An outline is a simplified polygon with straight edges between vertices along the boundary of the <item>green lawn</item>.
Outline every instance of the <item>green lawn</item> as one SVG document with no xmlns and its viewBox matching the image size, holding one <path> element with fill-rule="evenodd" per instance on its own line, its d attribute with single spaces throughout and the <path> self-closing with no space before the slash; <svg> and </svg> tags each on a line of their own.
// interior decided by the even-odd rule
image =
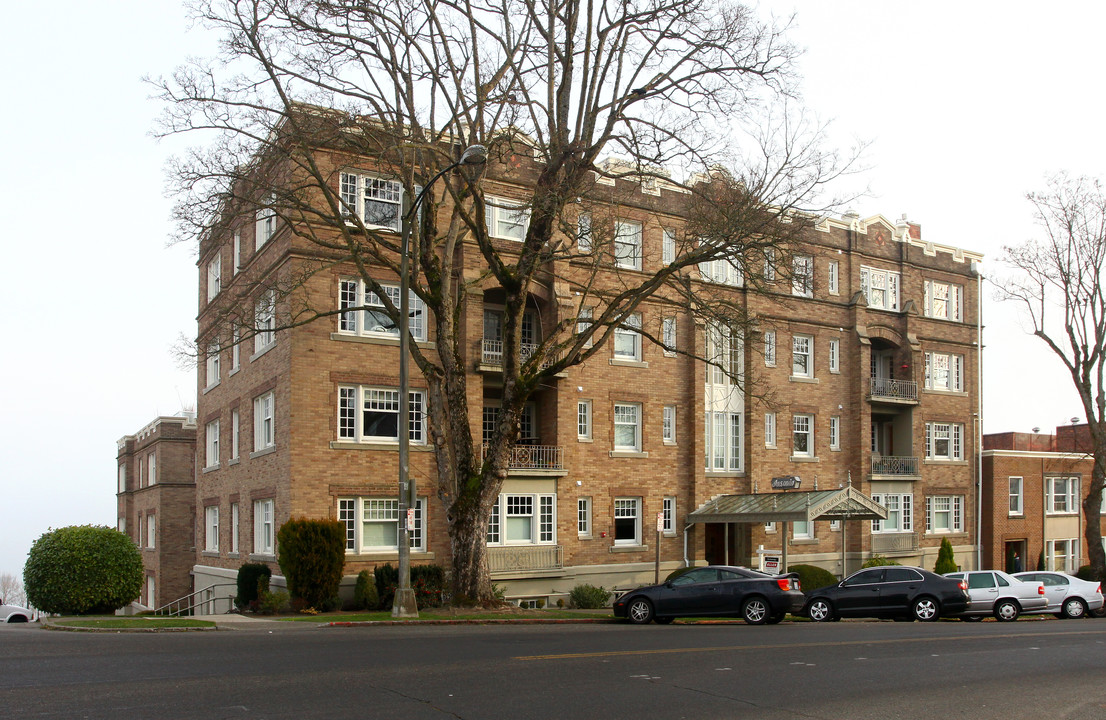
<svg viewBox="0 0 1106 720">
<path fill-rule="evenodd" d="M 535 610 L 515 609 L 502 611 L 454 610 L 443 608 L 431 608 L 420 611 L 419 618 L 405 619 L 401 621 L 408 622 L 455 620 L 505 620 L 528 619 L 614 619 L 609 610 L 582 611 L 560 610 Z M 278 620 L 321 623 L 328 622 L 376 622 L 393 620 L 390 610 L 386 611 L 354 613 L 323 613 L 316 615 L 307 615 L 273 618 Z"/>
<path fill-rule="evenodd" d="M 188 618 L 135 616 L 136 617 L 112 617 L 75 619 L 71 618 L 64 618 L 50 621 L 51 624 L 59 626 L 106 629 L 135 629 L 152 628 L 163 629 L 186 628 L 199 628 L 216 627 L 214 622 Z"/>
</svg>

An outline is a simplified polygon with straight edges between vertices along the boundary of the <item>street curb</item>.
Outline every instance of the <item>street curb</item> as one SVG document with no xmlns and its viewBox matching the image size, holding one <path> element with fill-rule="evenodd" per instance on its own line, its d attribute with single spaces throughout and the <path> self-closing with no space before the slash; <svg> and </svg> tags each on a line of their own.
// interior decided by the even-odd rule
<svg viewBox="0 0 1106 720">
<path fill-rule="evenodd" d="M 188 632 L 200 631 L 207 632 L 220 630 L 217 626 L 207 627 L 183 627 L 173 628 L 169 627 L 129 628 L 105 628 L 59 625 L 52 623 L 43 623 L 41 629 L 54 631 L 69 632 L 114 633 L 155 633 Z"/>
<path fill-rule="evenodd" d="M 485 625 L 508 624 L 527 624 L 544 625 L 567 624 L 602 624 L 620 622 L 616 619 L 600 618 L 582 618 L 578 619 L 564 618 L 553 619 L 531 618 L 520 618 L 516 619 L 467 619 L 445 620 L 392 620 L 370 621 L 337 621 L 322 623 L 323 627 L 389 626 L 453 625 Z"/>
</svg>

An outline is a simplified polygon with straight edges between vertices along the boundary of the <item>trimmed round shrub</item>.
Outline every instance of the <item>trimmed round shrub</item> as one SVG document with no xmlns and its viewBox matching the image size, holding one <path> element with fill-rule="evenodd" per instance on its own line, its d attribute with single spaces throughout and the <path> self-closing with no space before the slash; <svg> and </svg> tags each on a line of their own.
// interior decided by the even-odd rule
<svg viewBox="0 0 1106 720">
<path fill-rule="evenodd" d="M 374 574 L 368 570 L 363 570 L 358 574 L 355 586 L 353 600 L 353 605 L 355 609 L 362 610 L 377 610 L 380 606 L 380 600 L 376 585 Z"/>
<path fill-rule="evenodd" d="M 882 555 L 877 554 L 870 557 L 866 562 L 861 565 L 861 569 L 885 566 L 899 566 L 901 564 Z"/>
<path fill-rule="evenodd" d="M 133 540 L 125 534 L 107 526 L 84 525 L 64 527 L 44 533 L 32 546 L 24 570 L 23 579 L 27 600 L 33 607 L 48 613 L 85 615 L 110 613 L 139 598 L 143 581 L 143 565 L 141 555 Z"/>
<path fill-rule="evenodd" d="M 294 518 L 281 525 L 277 535 L 279 553 L 278 560 L 280 568 L 288 583 L 288 591 L 291 597 L 305 602 L 306 606 L 320 610 L 328 606 L 333 606 L 333 599 L 337 597 L 345 561 L 346 527 L 338 520 Z"/>
<path fill-rule="evenodd" d="M 259 581 L 264 577 L 266 591 L 268 587 L 268 581 L 272 574 L 272 569 L 265 563 L 246 563 L 239 567 L 237 578 L 237 594 L 235 598 L 235 604 L 240 609 L 256 610 L 259 597 Z"/>
<path fill-rule="evenodd" d="M 605 607 L 613 594 L 602 587 L 598 587 L 588 584 L 580 584 L 573 588 L 570 594 L 570 599 L 573 607 L 581 609 L 596 609 Z"/>
<path fill-rule="evenodd" d="M 821 567 L 804 564 L 789 565 L 788 572 L 793 572 L 798 574 L 801 587 L 804 592 L 809 592 L 817 589 L 823 587 L 836 584 L 838 580 L 833 574 Z"/>
</svg>

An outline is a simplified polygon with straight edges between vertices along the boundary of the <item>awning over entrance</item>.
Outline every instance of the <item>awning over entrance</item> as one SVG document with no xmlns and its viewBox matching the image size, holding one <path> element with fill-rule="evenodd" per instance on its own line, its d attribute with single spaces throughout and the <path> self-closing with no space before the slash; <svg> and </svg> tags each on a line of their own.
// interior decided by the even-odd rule
<svg viewBox="0 0 1106 720">
<path fill-rule="evenodd" d="M 754 494 L 742 495 L 722 495 L 712 499 L 688 515 L 686 520 L 690 523 L 756 523 L 825 520 L 866 520 L 887 519 L 888 510 L 850 485 L 842 489 L 830 490 Z"/>
</svg>

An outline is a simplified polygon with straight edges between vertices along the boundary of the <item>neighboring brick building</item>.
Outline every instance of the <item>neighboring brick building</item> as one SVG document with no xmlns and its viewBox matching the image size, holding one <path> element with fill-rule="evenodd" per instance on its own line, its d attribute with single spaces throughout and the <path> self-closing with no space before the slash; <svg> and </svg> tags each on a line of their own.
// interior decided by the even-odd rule
<svg viewBox="0 0 1106 720">
<path fill-rule="evenodd" d="M 1055 434 L 1009 432 L 984 435 L 981 536 L 984 567 L 1011 570 L 1016 568 L 1015 552 L 1021 561 L 1021 569 L 1035 569 L 1042 560 L 1045 569 L 1074 573 L 1087 562 L 1088 550 L 1084 534 L 1084 503 L 1093 468 L 1089 433 L 1086 425 L 1058 426 Z"/>
<path fill-rule="evenodd" d="M 145 608 L 154 608 L 189 594 L 192 588 L 190 572 L 195 560 L 193 526 L 196 498 L 195 467 L 196 422 L 192 416 L 162 417 L 156 419 L 133 435 L 126 435 L 118 441 L 117 467 L 118 477 L 117 503 L 118 529 L 134 539 L 142 554 L 145 575 L 141 595 L 137 604 Z"/>
</svg>

